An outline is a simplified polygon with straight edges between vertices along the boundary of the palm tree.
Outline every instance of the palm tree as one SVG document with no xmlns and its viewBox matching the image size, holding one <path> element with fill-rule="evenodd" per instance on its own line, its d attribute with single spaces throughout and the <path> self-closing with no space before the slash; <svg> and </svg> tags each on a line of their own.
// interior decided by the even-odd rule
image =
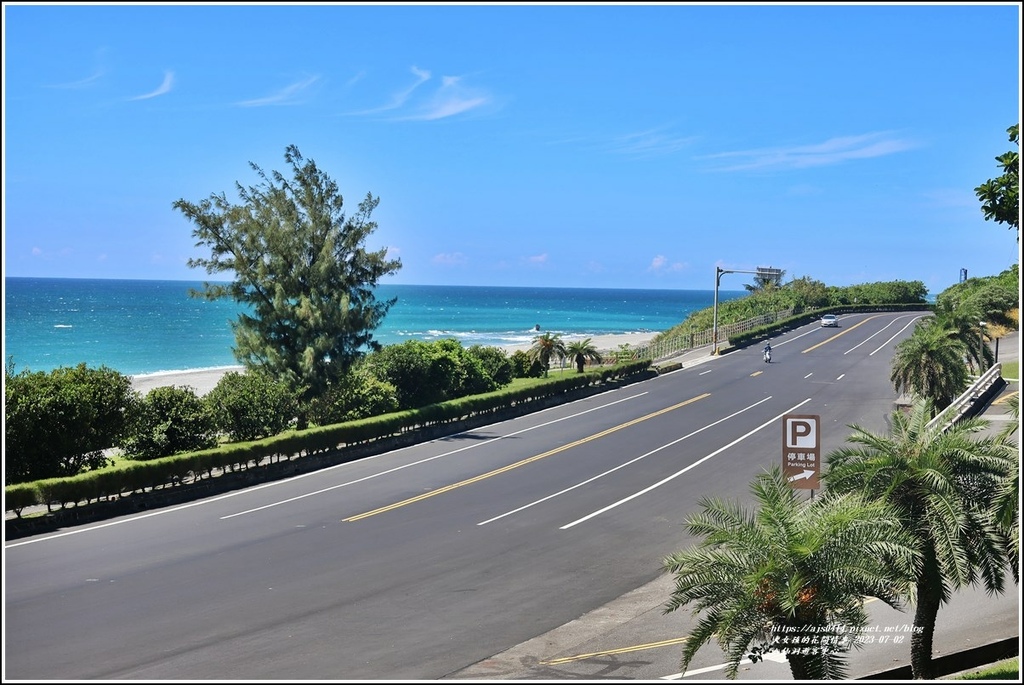
<svg viewBox="0 0 1024 685">
<path fill-rule="evenodd" d="M 593 344 L 591 337 L 584 340 L 573 341 L 565 347 L 565 355 L 572 363 L 576 365 L 578 373 L 583 373 L 585 364 L 588 361 L 600 364 L 603 360 L 601 354 Z"/>
<path fill-rule="evenodd" d="M 990 368 L 995 362 L 994 353 L 990 347 L 984 343 L 984 327 L 983 322 L 984 316 L 979 308 L 968 303 L 955 304 L 950 300 L 944 300 L 936 305 L 935 316 L 939 323 L 947 329 L 949 337 L 962 343 L 965 349 L 966 357 L 977 370 L 979 374 L 984 370 Z"/>
<path fill-rule="evenodd" d="M 897 392 L 908 392 L 917 397 L 929 400 L 933 410 L 937 413 L 951 404 L 968 386 L 967 370 L 964 363 L 965 347 L 963 343 L 951 336 L 951 332 L 938 319 L 927 319 L 916 327 L 912 335 L 896 345 L 891 368 L 891 380 Z"/>
<path fill-rule="evenodd" d="M 887 505 L 853 493 L 840 495 L 829 493 L 808 500 L 798 496 L 776 465 L 753 481 L 750 489 L 761 508 L 750 514 L 738 506 L 706 497 L 700 501 L 703 511 L 687 519 L 688 533 L 706 538 L 702 543 L 665 558 L 662 568 L 675 575 L 675 587 L 663 614 L 692 603 L 699 618 L 683 648 L 682 667 L 684 673 L 699 648 L 715 637 L 728 658 L 727 677 L 736 678 L 740 661 L 749 653 L 754 660 L 771 650 L 786 652 L 794 680 L 842 678 L 846 667 L 844 654 L 851 648 L 854 637 L 868 624 L 862 598 L 871 595 L 898 609 L 900 599 L 908 594 L 915 564 L 914 540 L 902 529 Z"/>
<path fill-rule="evenodd" d="M 770 267 L 763 272 L 758 272 L 754 277 L 754 283 L 750 284 L 744 284 L 744 288 L 751 293 L 757 293 L 767 291 L 781 286 L 785 270 L 775 270 Z"/>
<path fill-rule="evenodd" d="M 933 679 L 934 673 L 931 659 L 936 616 L 941 604 L 948 602 L 954 589 L 982 582 L 989 593 L 1001 592 L 1006 569 L 1005 540 L 994 518 L 994 500 L 999 487 L 1015 467 L 1011 449 L 1000 439 L 974 436 L 987 425 L 980 419 L 965 419 L 943 430 L 928 426 L 932 413 L 928 400 L 918 400 L 907 414 L 897 410 L 892 416 L 889 435 L 875 434 L 855 425 L 847 446 L 830 453 L 824 478 L 830 492 L 857 492 L 883 501 L 895 508 L 901 526 L 914 537 L 922 561 L 915 574 L 916 607 L 911 647 L 911 663 L 914 679 Z"/>
<path fill-rule="evenodd" d="M 537 360 L 542 366 L 544 370 L 544 376 L 548 377 L 548 371 L 552 357 L 555 356 L 560 360 L 565 358 L 566 354 L 566 350 L 565 345 L 559 334 L 545 333 L 534 338 L 533 344 L 528 353 L 532 359 Z"/>
<path fill-rule="evenodd" d="M 1019 424 L 1019 394 L 1014 394 L 1007 401 L 1012 419 L 999 434 L 998 438 L 1006 443 L 1009 448 L 1013 464 L 1011 473 L 1000 484 L 994 501 L 996 521 L 1005 536 L 1006 555 L 1014 575 L 1015 582 L 1019 583 L 1020 533 L 1020 504 L 1019 481 L 1020 477 L 1019 458 L 1019 450 L 1013 439 Z"/>
</svg>

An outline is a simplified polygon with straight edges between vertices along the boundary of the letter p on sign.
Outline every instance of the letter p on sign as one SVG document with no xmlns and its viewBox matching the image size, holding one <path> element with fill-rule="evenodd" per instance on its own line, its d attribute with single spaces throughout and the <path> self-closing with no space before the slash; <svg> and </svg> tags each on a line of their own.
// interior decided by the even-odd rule
<svg viewBox="0 0 1024 685">
<path fill-rule="evenodd" d="M 792 449 L 809 450 L 813 450 L 818 446 L 817 435 L 817 426 L 816 417 L 802 417 L 790 416 L 785 418 L 786 426 L 786 447 Z"/>
</svg>

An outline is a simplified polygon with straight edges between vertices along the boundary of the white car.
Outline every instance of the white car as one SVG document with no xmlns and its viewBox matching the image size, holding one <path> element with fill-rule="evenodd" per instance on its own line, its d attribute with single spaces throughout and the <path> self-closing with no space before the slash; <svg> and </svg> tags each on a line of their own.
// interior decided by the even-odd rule
<svg viewBox="0 0 1024 685">
<path fill-rule="evenodd" d="M 832 314 L 824 314 L 821 319 L 821 327 L 839 327 L 838 319 L 836 315 Z"/>
</svg>

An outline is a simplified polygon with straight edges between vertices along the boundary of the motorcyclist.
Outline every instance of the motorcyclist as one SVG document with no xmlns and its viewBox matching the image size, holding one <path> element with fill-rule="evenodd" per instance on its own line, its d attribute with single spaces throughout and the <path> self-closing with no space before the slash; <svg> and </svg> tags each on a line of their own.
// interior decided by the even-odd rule
<svg viewBox="0 0 1024 685">
<path fill-rule="evenodd" d="M 763 356 L 765 361 L 770 363 L 771 351 L 771 347 L 770 342 L 766 342 L 765 346 L 763 350 Z"/>
</svg>

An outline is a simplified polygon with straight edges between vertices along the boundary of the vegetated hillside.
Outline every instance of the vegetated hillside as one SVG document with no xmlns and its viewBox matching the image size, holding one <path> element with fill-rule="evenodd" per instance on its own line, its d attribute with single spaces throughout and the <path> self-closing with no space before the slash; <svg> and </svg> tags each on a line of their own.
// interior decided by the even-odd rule
<svg viewBox="0 0 1024 685">
<path fill-rule="evenodd" d="M 943 307 L 958 308 L 964 306 L 972 308 L 984 319 L 991 337 L 1001 337 L 1008 332 L 1019 328 L 1019 299 L 1020 289 L 1018 264 L 1014 264 L 996 276 L 970 278 L 947 288 L 936 297 L 936 306 Z"/>
<path fill-rule="evenodd" d="M 798 308 L 804 310 L 851 305 L 878 304 L 925 304 L 927 291 L 922 281 L 897 281 L 869 283 L 843 287 L 826 285 L 808 277 L 800 277 L 778 286 L 770 284 L 751 289 L 749 296 L 718 303 L 718 324 L 723 325 L 746 320 L 765 314 Z M 712 329 L 714 322 L 714 308 L 710 307 L 691 313 L 685 321 L 658 335 L 655 339 L 668 338 L 681 334 L 698 332 Z"/>
</svg>

